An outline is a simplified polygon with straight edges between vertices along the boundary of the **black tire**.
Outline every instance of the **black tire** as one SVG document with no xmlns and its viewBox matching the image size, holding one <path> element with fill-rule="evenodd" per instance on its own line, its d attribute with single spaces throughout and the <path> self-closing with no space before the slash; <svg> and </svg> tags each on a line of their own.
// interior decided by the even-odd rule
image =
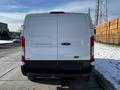
<svg viewBox="0 0 120 90">
<path fill-rule="evenodd" d="M 81 80 L 88 81 L 90 80 L 90 74 L 85 74 L 87 75 L 80 77 L 83 79 Z"/>
<path fill-rule="evenodd" d="M 27 74 L 22 66 L 21 67 L 21 71 L 24 76 L 27 76 Z"/>
<path fill-rule="evenodd" d="M 90 76 L 89 75 L 83 78 L 85 79 L 82 80 L 86 81 L 89 81 L 90 80 Z"/>
<path fill-rule="evenodd" d="M 37 79 L 36 77 L 29 74 L 27 76 L 28 80 L 35 82 Z"/>
</svg>

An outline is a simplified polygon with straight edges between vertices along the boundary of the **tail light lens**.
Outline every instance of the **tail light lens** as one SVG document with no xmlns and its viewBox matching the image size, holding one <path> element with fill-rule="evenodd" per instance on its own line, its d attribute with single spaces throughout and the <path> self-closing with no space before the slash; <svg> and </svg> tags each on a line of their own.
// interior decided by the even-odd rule
<svg viewBox="0 0 120 90">
<path fill-rule="evenodd" d="M 22 35 L 21 40 L 21 44 L 23 49 L 25 46 L 25 39 L 23 35 Z"/>
<path fill-rule="evenodd" d="M 91 47 L 94 47 L 94 36 L 91 36 Z"/>
<path fill-rule="evenodd" d="M 24 60 L 25 60 L 25 39 L 23 35 L 22 34 L 21 40 L 22 52 L 22 54 L 21 59 Z"/>
<path fill-rule="evenodd" d="M 90 49 L 90 56 L 91 62 L 94 61 L 94 36 L 91 36 L 90 41 L 90 46 L 91 44 Z"/>
</svg>

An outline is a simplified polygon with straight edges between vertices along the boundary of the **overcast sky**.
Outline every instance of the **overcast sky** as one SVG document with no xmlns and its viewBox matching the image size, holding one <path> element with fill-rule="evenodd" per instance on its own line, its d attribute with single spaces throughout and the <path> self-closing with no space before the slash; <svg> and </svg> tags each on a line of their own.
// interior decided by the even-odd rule
<svg viewBox="0 0 120 90">
<path fill-rule="evenodd" d="M 26 14 L 31 13 L 39 13 L 43 12 L 58 11 L 75 12 L 80 12 L 85 13 L 83 12 L 87 13 L 88 12 L 88 8 L 91 8 L 91 16 L 94 21 L 95 14 L 96 0 L 0 0 L 0 22 L 4 22 L 8 24 L 9 25 L 9 29 L 12 31 L 13 30 L 17 30 L 23 23 L 24 18 Z M 108 12 L 109 20 L 111 20 L 113 18 L 120 17 L 120 0 L 108 0 Z"/>
</svg>

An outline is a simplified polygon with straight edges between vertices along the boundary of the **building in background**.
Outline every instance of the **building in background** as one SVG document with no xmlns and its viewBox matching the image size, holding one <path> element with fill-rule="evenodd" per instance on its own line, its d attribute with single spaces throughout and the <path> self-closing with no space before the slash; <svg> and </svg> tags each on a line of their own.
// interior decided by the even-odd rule
<svg viewBox="0 0 120 90">
<path fill-rule="evenodd" d="M 5 23 L 0 22 L 0 39 L 2 39 L 6 40 L 10 39 L 9 34 L 9 32 L 8 25 Z"/>
<path fill-rule="evenodd" d="M 9 31 L 8 26 L 8 24 L 0 22 L 0 40 L 7 40 L 16 39 L 20 39 L 20 30 L 19 32 L 15 31 L 17 32 L 13 32 Z"/>
<path fill-rule="evenodd" d="M 10 39 L 20 39 L 20 34 L 21 36 L 20 32 L 9 32 Z"/>
</svg>

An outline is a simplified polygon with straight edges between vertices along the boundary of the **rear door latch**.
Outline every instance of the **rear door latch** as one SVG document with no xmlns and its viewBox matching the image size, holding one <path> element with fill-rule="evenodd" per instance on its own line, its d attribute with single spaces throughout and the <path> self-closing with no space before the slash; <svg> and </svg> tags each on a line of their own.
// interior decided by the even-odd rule
<svg viewBox="0 0 120 90">
<path fill-rule="evenodd" d="M 66 43 L 61 43 L 61 45 L 63 45 L 67 46 L 71 45 L 71 43 L 65 42 Z"/>
</svg>

